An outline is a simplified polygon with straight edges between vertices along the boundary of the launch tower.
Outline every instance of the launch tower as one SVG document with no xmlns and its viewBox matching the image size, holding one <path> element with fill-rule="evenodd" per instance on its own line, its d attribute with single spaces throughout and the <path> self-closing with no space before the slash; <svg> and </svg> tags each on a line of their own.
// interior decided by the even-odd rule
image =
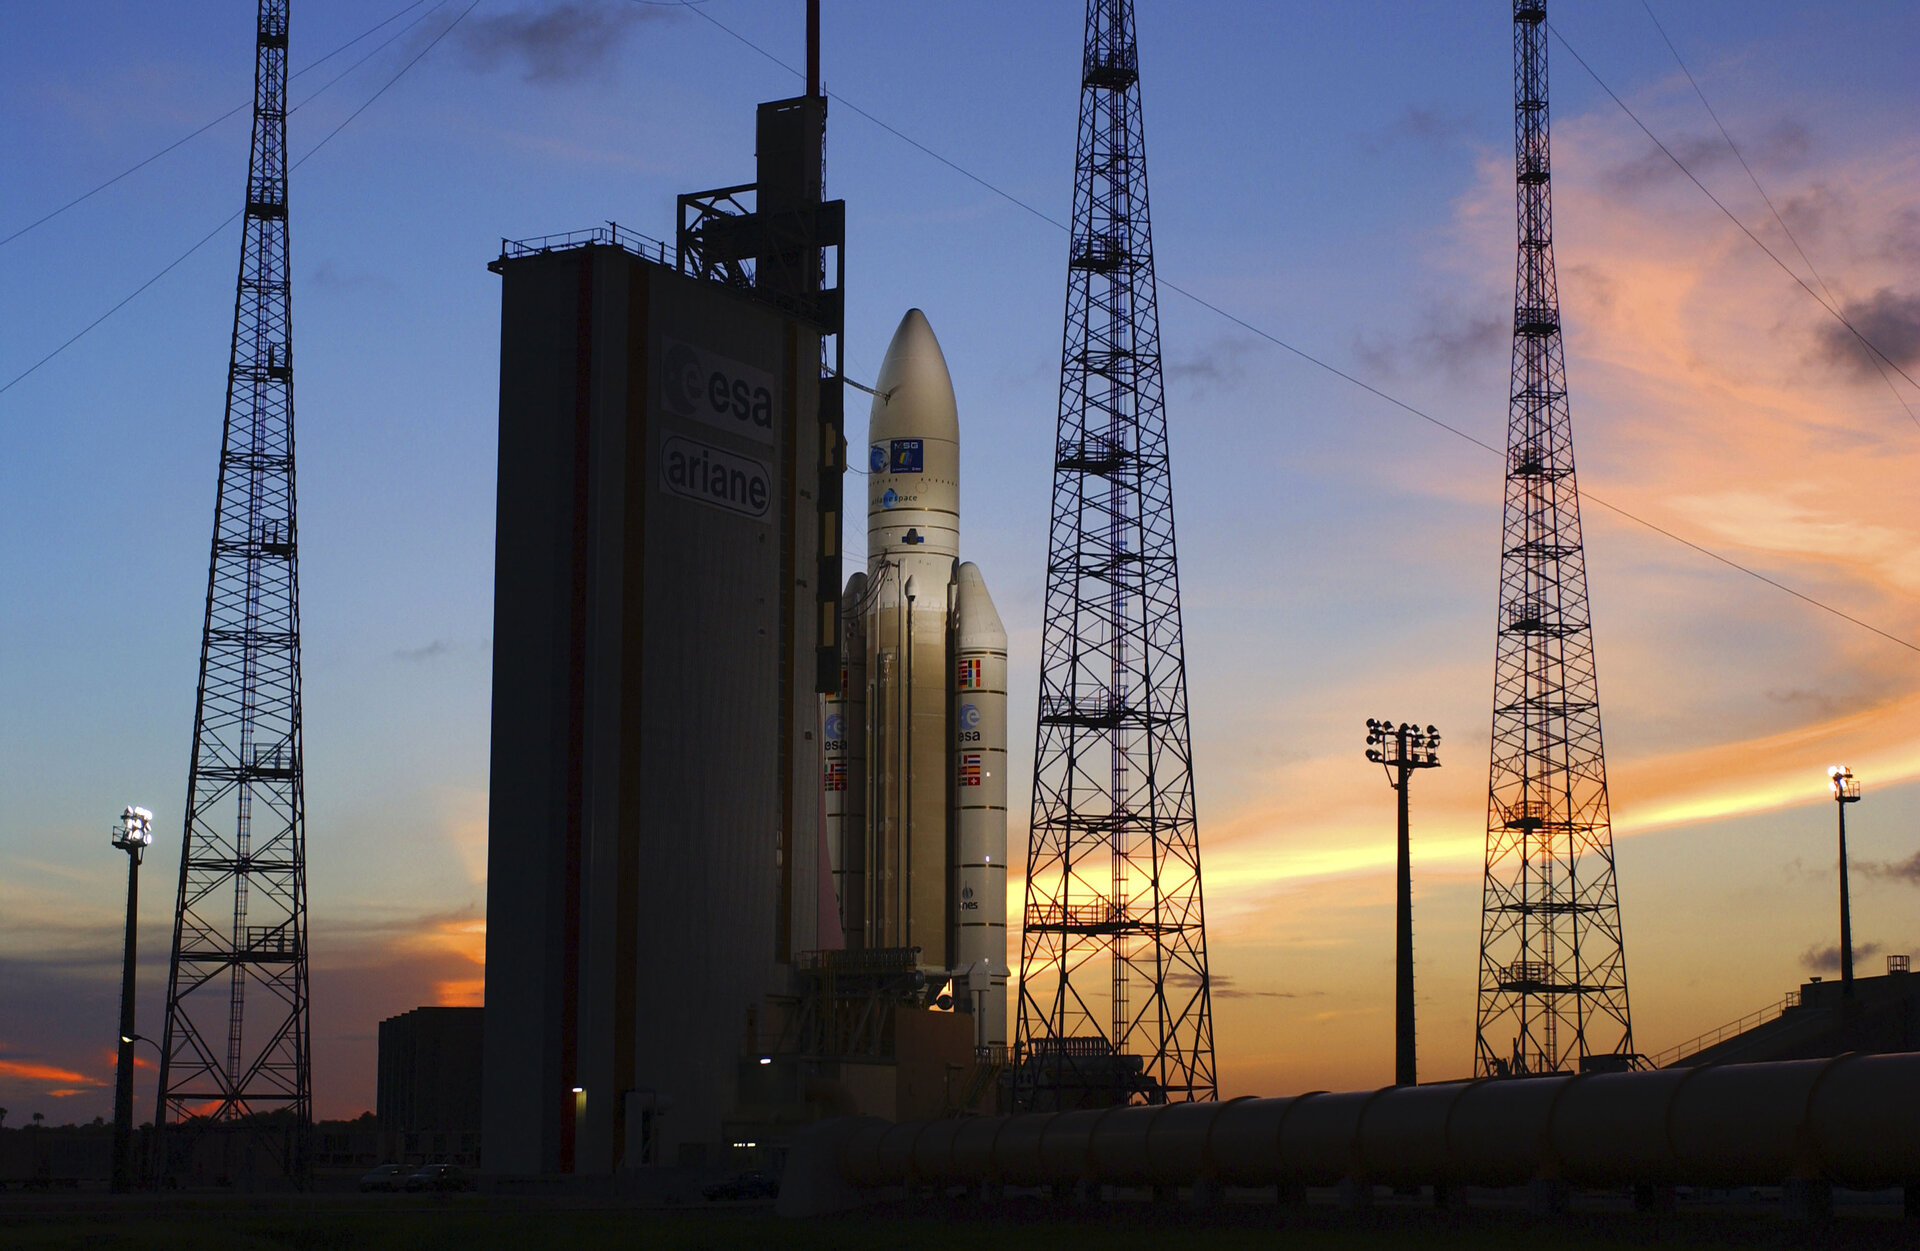
<svg viewBox="0 0 1920 1251">
<path fill-rule="evenodd" d="M 1552 244 L 1545 0 L 1514 0 L 1514 32 L 1518 250 L 1475 1061 L 1478 1075 L 1517 1075 L 1627 1067 L 1633 1054 L 1589 607 Z"/>
<path fill-rule="evenodd" d="M 1132 0 L 1088 0 L 1043 633 L 1028 877 L 1019 988 L 1015 1098 L 1033 1109 L 1215 1098 L 1211 1011 L 1188 727 L 1186 684 Z"/>
<path fill-rule="evenodd" d="M 161 1170 L 182 1166 L 193 1141 L 168 1142 L 182 1125 L 236 1124 L 266 1134 L 285 1175 L 304 1188 L 310 1177 L 311 1110 L 306 897 L 286 144 L 286 96 L 289 0 L 262 0 L 258 7 L 254 119 L 184 831 L 157 1101 Z M 220 1162 L 229 1176 L 252 1170 L 253 1143 L 245 1142 L 245 1160 Z"/>
</svg>

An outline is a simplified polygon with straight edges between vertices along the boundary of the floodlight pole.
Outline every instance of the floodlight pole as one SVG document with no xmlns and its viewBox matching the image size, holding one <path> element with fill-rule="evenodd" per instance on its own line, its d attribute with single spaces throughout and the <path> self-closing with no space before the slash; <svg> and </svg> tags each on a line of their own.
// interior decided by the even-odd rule
<svg viewBox="0 0 1920 1251">
<path fill-rule="evenodd" d="M 132 1190 L 134 1173 L 132 1154 L 135 1015 L 135 960 L 138 893 L 138 875 L 145 848 L 151 842 L 151 814 L 144 809 L 129 806 L 123 814 L 123 825 L 114 830 L 113 846 L 128 853 L 128 879 L 115 1095 L 111 1189 L 116 1194 Z"/>
<path fill-rule="evenodd" d="M 1828 772 L 1836 803 L 1838 826 L 1838 864 L 1841 937 L 1840 948 L 1843 997 L 1851 998 L 1854 992 L 1853 947 L 1851 937 L 1850 907 L 1845 819 L 1846 805 L 1860 800 L 1859 784 L 1846 766 L 1836 766 Z"/>
<path fill-rule="evenodd" d="M 1386 721 L 1369 720 L 1368 759 L 1382 764 L 1397 795 L 1396 1020 L 1395 1085 L 1417 1085 L 1411 890 L 1409 780 L 1412 770 L 1440 766 L 1437 757 L 1439 734 L 1430 725 L 1423 734 L 1417 726 L 1403 722 L 1396 728 Z"/>
</svg>

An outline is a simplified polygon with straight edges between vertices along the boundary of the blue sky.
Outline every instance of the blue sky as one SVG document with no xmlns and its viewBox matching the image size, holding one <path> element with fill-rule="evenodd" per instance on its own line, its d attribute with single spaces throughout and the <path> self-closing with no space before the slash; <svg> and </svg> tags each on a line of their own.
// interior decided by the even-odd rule
<svg viewBox="0 0 1920 1251">
<path fill-rule="evenodd" d="M 316 1024 L 321 1111 L 370 1106 L 376 1019 L 472 989 L 483 908 L 497 321 L 498 242 L 615 220 L 652 236 L 669 233 L 675 194 L 751 178 L 753 104 L 799 91 L 798 79 L 699 16 L 663 4 L 486 0 L 295 174 L 291 190 Z M 1424 1068 L 1465 1069 L 1470 1029 L 1499 510 L 1498 460 L 1294 358 L 1163 286 L 1161 310 L 1225 1089 L 1231 1093 L 1370 1084 L 1390 1073 L 1390 793 L 1359 755 L 1367 715 L 1431 719 L 1448 732 L 1447 763 L 1416 796 Z M 128 801 L 160 814 L 146 885 L 142 1019 L 156 1025 L 191 717 L 238 234 L 230 228 L 0 400 L 0 1102 L 82 1120 L 106 1110 L 121 879 L 105 831 Z M 1141 63 L 1159 276 L 1489 442 L 1502 441 L 1512 263 L 1510 13 L 1505 4 L 1140 3 Z M 1891 870 L 1917 850 L 1916 656 L 1590 506 L 1587 534 L 1637 1032 L 1652 1050 L 1754 1009 L 1804 978 L 1835 926 L 1825 765 L 1846 754 L 1869 790 L 1855 814 L 1856 878 L 1856 935 L 1896 952 L 1920 945 L 1915 882 Z M 1552 47 L 1558 247 L 1582 488 L 1911 640 L 1920 639 L 1911 491 L 1920 425 L 1831 338 L 1831 320 L 1690 185 L 1557 43 Z M 962 411 L 964 556 L 981 564 L 1013 638 L 1015 710 L 1032 702 L 1064 272 L 1062 232 L 859 116 L 852 103 L 1051 218 L 1070 209 L 1080 5 L 824 3 L 830 193 L 848 200 L 849 371 L 867 377 L 905 307 L 923 307 L 946 349 Z M 1826 280 L 1920 374 L 1919 26 L 1909 5 L 1663 3 L 1652 7 Z M 10 4 L 0 70 L 1 237 L 250 98 L 252 5 Z M 0 387 L 179 256 L 240 204 L 246 111 L 0 249 Z M 1731 209 L 1798 267 L 1639 4 L 1555 3 L 1558 30 Z M 292 152 L 306 154 L 467 7 L 429 2 L 293 84 L 299 102 L 396 30 L 401 35 L 292 115 Z M 296 69 L 402 9 L 405 0 L 346 0 L 294 11 Z M 802 61 L 799 0 L 712 0 L 703 11 L 792 65 Z M 1016 795 L 1032 742 L 1016 710 Z M 35 1064 L 85 1080 L 22 1077 Z"/>
</svg>

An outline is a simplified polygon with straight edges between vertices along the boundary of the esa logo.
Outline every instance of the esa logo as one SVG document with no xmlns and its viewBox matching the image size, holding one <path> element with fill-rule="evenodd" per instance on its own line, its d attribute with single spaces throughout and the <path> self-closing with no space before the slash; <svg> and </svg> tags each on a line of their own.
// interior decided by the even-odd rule
<svg viewBox="0 0 1920 1251">
<path fill-rule="evenodd" d="M 773 442 L 775 418 L 775 389 L 773 377 L 762 370 L 669 338 L 664 341 L 662 368 L 662 399 L 670 412 L 767 442 Z"/>
<path fill-rule="evenodd" d="M 982 720 L 982 715 L 977 705 L 971 704 L 964 704 L 959 708 L 957 741 L 961 743 L 977 743 L 981 741 L 982 734 L 979 728 Z"/>
<path fill-rule="evenodd" d="M 846 750 L 845 735 L 845 718 L 843 714 L 835 712 L 827 715 L 824 720 L 824 739 L 823 750 L 829 753 L 839 752 Z"/>
</svg>

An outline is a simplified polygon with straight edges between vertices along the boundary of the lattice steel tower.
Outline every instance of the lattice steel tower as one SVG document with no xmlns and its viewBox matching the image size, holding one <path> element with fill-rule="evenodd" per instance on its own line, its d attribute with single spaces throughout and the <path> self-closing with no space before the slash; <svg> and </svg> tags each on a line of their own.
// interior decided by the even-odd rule
<svg viewBox="0 0 1920 1251">
<path fill-rule="evenodd" d="M 179 885 L 157 1106 L 163 1148 L 181 1126 L 238 1122 L 271 1134 L 287 1173 L 304 1185 L 310 1170 L 310 1055 L 286 148 L 286 95 L 289 0 L 261 0 L 258 15 L 254 119 Z"/>
<path fill-rule="evenodd" d="M 1480 1075 L 1538 1073 L 1627 1066 L 1633 1051 L 1589 607 L 1552 245 L 1545 0 L 1516 0 L 1514 7 L 1515 101 L 1518 250 L 1475 1067 Z"/>
<path fill-rule="evenodd" d="M 1216 1086 L 1173 517 L 1132 0 L 1088 0 L 1041 664 L 1036 756 L 1017 1036 L 1016 1097 L 1028 1107 L 1214 1098 Z"/>
</svg>

